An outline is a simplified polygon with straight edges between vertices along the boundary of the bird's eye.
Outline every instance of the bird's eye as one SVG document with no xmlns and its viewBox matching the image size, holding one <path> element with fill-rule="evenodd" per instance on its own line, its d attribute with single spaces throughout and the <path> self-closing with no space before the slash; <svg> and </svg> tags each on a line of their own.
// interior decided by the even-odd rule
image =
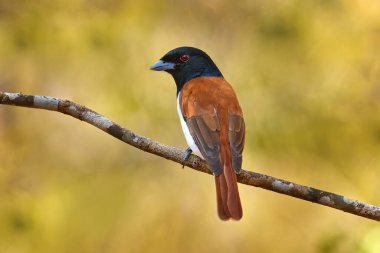
<svg viewBox="0 0 380 253">
<path fill-rule="evenodd" d="M 187 62 L 189 60 L 190 56 L 186 54 L 184 54 L 179 57 L 180 61 L 185 62 Z"/>
</svg>

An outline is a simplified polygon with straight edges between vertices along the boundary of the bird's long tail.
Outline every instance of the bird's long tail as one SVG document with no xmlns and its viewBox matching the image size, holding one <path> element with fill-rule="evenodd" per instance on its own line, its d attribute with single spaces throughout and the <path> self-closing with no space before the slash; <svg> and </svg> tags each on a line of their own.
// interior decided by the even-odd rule
<svg viewBox="0 0 380 253">
<path fill-rule="evenodd" d="M 231 165 L 231 163 L 227 163 L 224 167 L 224 172 L 220 175 L 215 177 L 216 190 L 218 215 L 223 220 L 227 220 L 231 218 L 235 220 L 240 220 L 242 217 L 242 208 L 238 188 L 236 175 Z"/>
</svg>

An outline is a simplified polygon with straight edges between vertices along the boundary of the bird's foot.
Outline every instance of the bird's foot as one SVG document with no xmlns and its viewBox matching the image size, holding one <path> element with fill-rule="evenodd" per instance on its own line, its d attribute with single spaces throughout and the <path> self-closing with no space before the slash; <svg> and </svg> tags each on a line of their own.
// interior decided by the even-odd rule
<svg viewBox="0 0 380 253">
<path fill-rule="evenodd" d="M 190 147 L 188 147 L 185 152 L 184 156 L 183 157 L 183 163 L 187 160 L 188 160 L 188 159 L 192 153 L 192 151 Z M 184 166 L 185 168 L 184 163 L 182 168 L 184 168 Z"/>
</svg>

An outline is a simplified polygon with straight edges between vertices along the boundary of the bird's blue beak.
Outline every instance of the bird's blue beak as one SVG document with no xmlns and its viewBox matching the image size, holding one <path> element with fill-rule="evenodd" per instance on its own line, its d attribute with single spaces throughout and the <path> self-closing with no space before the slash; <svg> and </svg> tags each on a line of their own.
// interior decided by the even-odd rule
<svg viewBox="0 0 380 253">
<path fill-rule="evenodd" d="M 170 62 L 167 62 L 160 60 L 158 61 L 151 66 L 150 69 L 156 71 L 163 71 L 168 70 L 175 69 L 175 64 Z"/>
</svg>

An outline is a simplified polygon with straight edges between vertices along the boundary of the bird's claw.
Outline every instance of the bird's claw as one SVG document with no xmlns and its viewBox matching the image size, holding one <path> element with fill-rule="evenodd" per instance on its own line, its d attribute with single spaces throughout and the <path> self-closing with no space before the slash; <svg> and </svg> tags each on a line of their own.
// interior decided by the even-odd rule
<svg viewBox="0 0 380 253">
<path fill-rule="evenodd" d="M 182 159 L 183 160 L 183 164 L 186 160 L 188 160 L 188 159 L 190 156 L 192 152 L 191 148 L 189 146 L 186 150 L 184 155 Z M 184 163 L 182 167 L 183 168 L 185 167 Z"/>
</svg>

